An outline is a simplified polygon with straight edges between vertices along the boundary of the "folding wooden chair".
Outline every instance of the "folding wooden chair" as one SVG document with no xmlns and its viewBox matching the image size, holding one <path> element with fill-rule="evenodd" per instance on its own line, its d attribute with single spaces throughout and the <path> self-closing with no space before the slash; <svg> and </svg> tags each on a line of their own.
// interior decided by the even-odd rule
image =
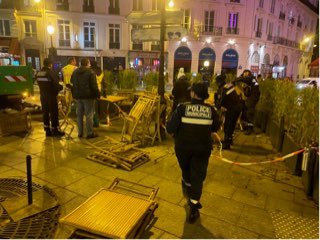
<svg viewBox="0 0 320 240">
<path fill-rule="evenodd" d="M 73 100 L 71 92 L 71 90 L 67 89 L 64 90 L 66 91 L 62 94 L 59 94 L 57 98 L 58 104 L 59 113 L 61 120 L 62 118 L 62 122 L 60 125 L 61 129 L 66 132 L 66 134 L 70 137 L 75 127 L 75 126 L 74 122 L 70 119 L 69 115 L 71 111 L 71 105 Z"/>
</svg>

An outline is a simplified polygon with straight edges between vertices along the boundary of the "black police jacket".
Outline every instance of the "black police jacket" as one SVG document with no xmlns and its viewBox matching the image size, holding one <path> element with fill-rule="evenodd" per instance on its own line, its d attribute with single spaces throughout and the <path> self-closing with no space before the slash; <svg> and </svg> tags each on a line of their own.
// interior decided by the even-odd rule
<svg viewBox="0 0 320 240">
<path fill-rule="evenodd" d="M 222 107 L 226 108 L 228 110 L 241 110 L 243 101 L 242 103 L 241 95 L 237 94 L 235 87 L 232 83 L 227 83 L 221 86 L 220 86 L 216 94 L 215 95 L 215 106 L 219 109 Z"/>
<path fill-rule="evenodd" d="M 175 139 L 175 145 L 177 146 L 184 147 L 190 149 L 201 150 L 205 150 L 212 149 L 212 142 L 211 133 L 218 131 L 219 127 L 220 127 L 219 118 L 214 108 L 208 104 L 205 104 L 203 100 L 192 99 L 191 102 L 180 104 L 178 106 L 174 112 L 166 127 L 168 133 L 173 134 Z"/>
<path fill-rule="evenodd" d="M 59 84 L 59 80 L 57 74 L 47 67 L 43 67 L 36 75 L 36 79 L 40 89 L 40 95 L 43 97 L 52 96 L 56 97 L 58 94 L 63 88 L 63 86 Z"/>
<path fill-rule="evenodd" d="M 72 95 L 74 99 L 96 99 L 100 97 L 100 95 L 99 91 L 95 74 L 91 69 L 84 67 L 80 67 L 74 71 L 71 77 L 72 91 Z"/>
</svg>

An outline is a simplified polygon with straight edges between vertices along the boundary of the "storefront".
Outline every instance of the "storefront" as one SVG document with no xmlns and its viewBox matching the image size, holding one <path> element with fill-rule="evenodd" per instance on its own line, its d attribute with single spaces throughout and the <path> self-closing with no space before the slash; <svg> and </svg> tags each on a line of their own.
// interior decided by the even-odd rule
<svg viewBox="0 0 320 240">
<path fill-rule="evenodd" d="M 21 64 L 20 55 L 20 47 L 19 42 L 17 38 L 4 37 L 0 37 L 0 66 L 9 65 L 19 65 Z"/>
<path fill-rule="evenodd" d="M 270 56 L 269 54 L 265 54 L 264 58 L 263 59 L 263 63 L 261 65 L 261 73 L 263 78 L 266 78 L 271 77 L 272 71 L 272 65 L 270 63 Z"/>
<path fill-rule="evenodd" d="M 233 74 L 235 75 L 237 74 L 238 62 L 238 53 L 233 49 L 228 49 L 223 53 L 222 58 L 222 68 L 221 73 L 229 74 Z"/>
<path fill-rule="evenodd" d="M 198 68 L 198 72 L 207 77 L 211 79 L 212 75 L 214 71 L 216 56 L 216 55 L 213 49 L 206 47 L 201 50 L 199 54 Z"/>
<path fill-rule="evenodd" d="M 192 54 L 189 48 L 184 46 L 180 46 L 182 47 L 177 48 L 174 55 L 174 79 L 175 79 L 178 73 L 180 68 L 184 68 L 184 72 L 186 73 L 190 73 L 191 72 Z"/>
</svg>

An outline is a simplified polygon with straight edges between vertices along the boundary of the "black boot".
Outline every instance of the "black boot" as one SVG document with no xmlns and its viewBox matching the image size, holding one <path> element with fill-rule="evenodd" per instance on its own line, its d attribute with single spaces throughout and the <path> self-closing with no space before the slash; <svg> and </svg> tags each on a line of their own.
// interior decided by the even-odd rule
<svg viewBox="0 0 320 240">
<path fill-rule="evenodd" d="M 45 129 L 46 134 L 46 138 L 47 137 L 53 136 L 51 129 L 49 128 L 50 129 Z"/>
<path fill-rule="evenodd" d="M 189 202 L 189 208 L 190 206 L 189 213 L 187 219 L 188 223 L 192 224 L 196 222 L 196 221 L 200 216 L 199 210 L 200 208 L 201 210 L 202 206 L 199 201 L 195 204 L 190 201 Z"/>
<path fill-rule="evenodd" d="M 61 137 L 65 135 L 65 132 L 61 131 L 60 130 L 56 128 L 57 129 L 53 129 L 52 134 L 52 136 L 59 137 Z"/>
</svg>

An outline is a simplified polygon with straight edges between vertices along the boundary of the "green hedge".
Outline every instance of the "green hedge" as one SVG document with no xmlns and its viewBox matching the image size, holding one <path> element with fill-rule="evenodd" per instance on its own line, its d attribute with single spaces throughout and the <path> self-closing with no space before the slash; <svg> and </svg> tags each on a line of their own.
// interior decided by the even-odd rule
<svg viewBox="0 0 320 240">
<path fill-rule="evenodd" d="M 260 83 L 260 90 L 261 94 L 259 102 L 256 109 L 265 112 L 275 121 L 279 123 L 282 116 L 284 116 L 285 122 L 285 128 L 288 134 L 293 138 L 295 142 L 303 146 L 313 142 L 319 142 L 319 91 L 315 88 L 306 88 L 301 90 L 297 89 L 294 83 L 278 80 L 267 80 Z"/>
</svg>

